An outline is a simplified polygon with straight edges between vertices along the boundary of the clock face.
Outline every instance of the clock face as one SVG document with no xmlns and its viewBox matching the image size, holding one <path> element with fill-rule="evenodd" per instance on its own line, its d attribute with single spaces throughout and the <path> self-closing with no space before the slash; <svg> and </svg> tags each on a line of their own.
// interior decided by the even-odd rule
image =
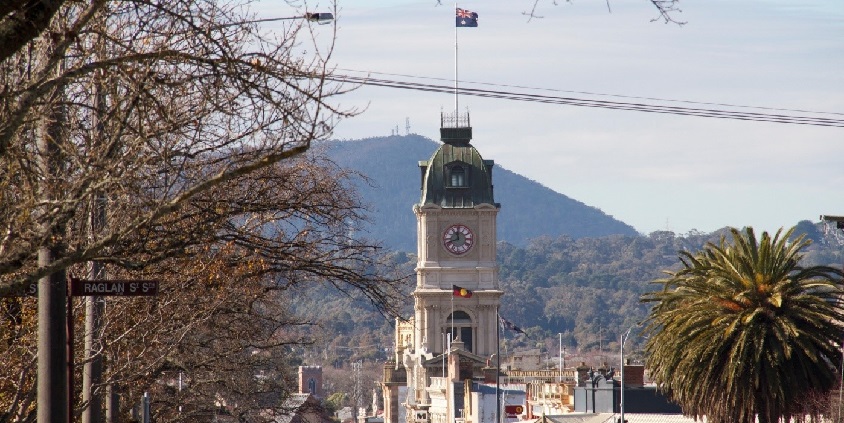
<svg viewBox="0 0 844 423">
<path fill-rule="evenodd" d="M 474 246 L 474 234 L 466 225 L 456 224 L 447 228 L 443 234 L 443 246 L 450 252 L 457 255 L 461 255 L 466 253 Z"/>
</svg>

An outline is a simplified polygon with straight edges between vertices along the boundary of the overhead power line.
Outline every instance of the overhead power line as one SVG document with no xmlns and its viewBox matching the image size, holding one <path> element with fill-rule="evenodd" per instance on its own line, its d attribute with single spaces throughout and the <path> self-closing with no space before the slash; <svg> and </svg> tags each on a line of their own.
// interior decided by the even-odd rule
<svg viewBox="0 0 844 423">
<path fill-rule="evenodd" d="M 501 90 L 470 88 L 464 86 L 457 89 L 459 95 L 553 104 L 655 113 L 738 120 L 834 127 L 844 127 L 844 119 L 784 113 L 786 111 L 834 115 L 844 115 L 837 113 L 803 111 L 767 108 L 767 110 L 777 110 L 783 113 L 775 113 L 729 110 L 717 106 L 763 109 L 756 107 L 682 101 L 687 104 L 700 104 L 712 107 L 694 107 L 652 104 L 644 102 L 629 102 L 581 98 L 569 96 L 547 95 Z M 336 81 L 373 86 L 450 94 L 454 94 L 456 88 L 452 86 L 377 78 L 346 75 L 334 75 L 327 78 Z M 648 100 L 680 102 L 676 100 L 652 99 Z"/>
<path fill-rule="evenodd" d="M 601 93 L 586 91 L 568 90 L 558 89 L 547 87 L 536 87 L 520 85 L 470 81 L 459 81 L 465 84 L 474 85 L 524 89 L 535 91 L 563 93 L 627 99 L 651 101 L 708 106 L 716 106 L 736 108 L 788 112 L 844 116 L 844 113 L 801 109 L 782 108 L 766 106 L 760 106 L 740 105 L 728 103 L 706 102 L 689 100 L 669 99 L 654 97 Z M 349 69 L 337 68 L 341 71 L 355 72 L 367 75 L 382 75 L 427 80 L 452 82 L 453 80 L 445 78 L 420 76 L 406 74 L 369 71 L 364 71 Z"/>
</svg>

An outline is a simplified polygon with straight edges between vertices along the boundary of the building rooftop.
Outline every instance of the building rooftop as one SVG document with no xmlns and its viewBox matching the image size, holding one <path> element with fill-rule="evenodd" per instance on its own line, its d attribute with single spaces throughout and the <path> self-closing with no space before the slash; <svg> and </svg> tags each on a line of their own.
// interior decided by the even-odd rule
<svg viewBox="0 0 844 423">
<path fill-rule="evenodd" d="M 549 416 L 542 416 L 535 419 L 527 421 L 533 423 L 615 423 L 621 416 L 616 413 L 605 413 L 591 414 L 572 413 L 572 414 Z M 696 422 L 693 418 L 684 416 L 679 414 L 657 414 L 635 413 L 625 413 L 625 420 L 629 423 L 706 423 L 705 418 Z"/>
</svg>

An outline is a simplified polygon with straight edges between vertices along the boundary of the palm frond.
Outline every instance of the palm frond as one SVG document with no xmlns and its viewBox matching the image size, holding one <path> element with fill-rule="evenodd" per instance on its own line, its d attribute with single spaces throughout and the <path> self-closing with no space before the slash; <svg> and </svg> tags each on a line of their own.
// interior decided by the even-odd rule
<svg viewBox="0 0 844 423">
<path fill-rule="evenodd" d="M 817 415 L 818 411 L 799 399 L 806 392 L 826 392 L 834 386 L 842 363 L 838 347 L 843 334 L 844 311 L 841 300 L 843 271 L 827 266 L 800 267 L 801 251 L 811 243 L 804 235 L 794 236 L 794 228 L 784 231 L 780 229 L 772 236 L 764 231 L 758 239 L 752 228 L 730 229 L 730 240 L 723 236 L 717 244 L 709 243 L 700 252 L 680 252 L 681 268 L 654 282 L 662 286 L 661 290 L 645 294 L 641 301 L 653 304 L 645 324 L 647 363 L 653 379 L 663 391 L 683 407 L 684 413 L 696 417 L 706 416 L 710 423 L 750 423 L 756 421 L 776 421 L 781 418 Z"/>
</svg>

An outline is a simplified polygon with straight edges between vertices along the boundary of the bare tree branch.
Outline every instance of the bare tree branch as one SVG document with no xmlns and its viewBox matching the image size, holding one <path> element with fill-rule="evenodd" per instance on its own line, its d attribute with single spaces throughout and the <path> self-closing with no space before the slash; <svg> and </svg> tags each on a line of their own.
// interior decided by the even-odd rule
<svg viewBox="0 0 844 423">
<path fill-rule="evenodd" d="M 57 270 L 112 253 L 112 248 L 147 226 L 156 226 L 192 197 L 241 176 L 296 156 L 307 150 L 313 140 L 328 137 L 336 121 L 353 113 L 336 108 L 327 100 L 346 89 L 325 82 L 332 47 L 309 58 L 298 53 L 305 21 L 289 26 L 284 37 L 265 36 L 237 4 L 220 4 L 208 1 L 144 1 L 111 2 L 104 6 L 70 3 L 59 12 L 49 33 L 59 35 L 57 47 L 48 53 L 36 39 L 30 49 L 0 63 L 0 158 L 0 182 L 9 189 L 3 192 L 1 218 L 5 232 L 0 249 L 0 287 L 1 294 Z M 50 104 L 47 94 L 62 86 L 65 96 L 58 100 L 68 113 L 67 137 L 59 147 L 65 161 L 62 179 L 44 178 L 34 166 L 31 129 L 42 111 Z M 74 232 L 96 192 L 108 192 L 111 217 L 124 223 L 121 227 L 110 226 L 94 243 L 77 243 Z M 67 238 L 68 252 L 49 266 L 36 270 L 31 267 L 38 246 L 53 242 L 57 233 Z M 101 128 L 91 128 L 89 124 L 93 110 L 90 86 L 103 83 L 107 92 Z M 63 196 L 48 202 L 30 195 L 48 185 Z M 104 142 L 91 143 L 91 134 L 98 130 L 105 134 Z M 114 262 L 133 263 L 131 259 L 114 256 Z M 94 53 L 94 45 L 104 45 L 102 54 Z"/>
<path fill-rule="evenodd" d="M 647 0 L 656 8 L 659 13 L 659 16 L 651 20 L 652 22 L 661 20 L 667 23 L 673 23 L 682 26 L 687 22 L 676 20 L 673 14 L 682 13 L 682 10 L 678 7 L 679 0 Z M 537 14 L 537 9 L 541 0 L 533 0 L 533 3 L 529 11 L 523 11 L 522 14 L 528 17 L 528 22 L 534 19 L 542 19 L 544 16 Z M 612 12 L 609 0 L 607 0 L 608 13 L 613 13 Z M 558 5 L 557 0 L 552 0 L 551 2 L 554 6 Z M 567 3 L 571 3 L 571 0 L 566 0 Z"/>
<path fill-rule="evenodd" d="M 681 26 L 687 23 L 686 22 L 677 20 L 671 15 L 677 13 L 682 13 L 682 10 L 678 7 L 679 0 L 650 0 L 652 4 L 656 7 L 660 15 L 656 18 L 652 19 L 651 22 L 661 20 L 667 23 L 673 23 Z"/>
</svg>

